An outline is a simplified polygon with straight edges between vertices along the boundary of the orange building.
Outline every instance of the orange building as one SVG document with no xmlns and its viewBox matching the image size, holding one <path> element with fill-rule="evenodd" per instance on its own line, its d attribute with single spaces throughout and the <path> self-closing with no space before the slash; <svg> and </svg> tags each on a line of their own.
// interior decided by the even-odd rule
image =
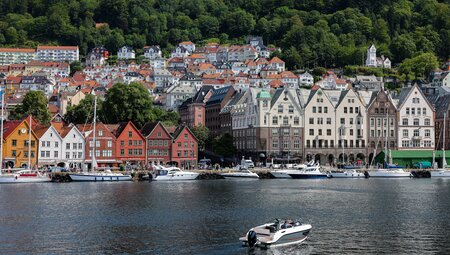
<svg viewBox="0 0 450 255">
<path fill-rule="evenodd" d="M 35 166 L 37 162 L 37 151 L 38 139 L 35 133 L 31 129 L 31 140 L 29 136 L 30 127 L 29 129 L 29 117 L 24 120 L 5 121 L 3 129 L 4 134 L 3 149 L 3 162 L 5 167 L 9 167 L 14 168 L 27 166 L 29 159 L 29 147 L 28 143 L 31 141 L 31 148 L 30 152 L 31 160 L 31 166 Z M 34 121 L 33 121 L 33 126 L 38 124 Z"/>
</svg>

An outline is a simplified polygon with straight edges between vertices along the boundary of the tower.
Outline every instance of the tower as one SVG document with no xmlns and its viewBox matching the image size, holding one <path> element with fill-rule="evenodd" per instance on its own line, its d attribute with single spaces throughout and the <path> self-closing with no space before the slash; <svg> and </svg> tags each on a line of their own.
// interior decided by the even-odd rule
<svg viewBox="0 0 450 255">
<path fill-rule="evenodd" d="M 376 49 L 375 45 L 372 44 L 368 49 L 367 51 L 366 66 L 371 67 L 377 67 L 376 53 Z"/>
</svg>

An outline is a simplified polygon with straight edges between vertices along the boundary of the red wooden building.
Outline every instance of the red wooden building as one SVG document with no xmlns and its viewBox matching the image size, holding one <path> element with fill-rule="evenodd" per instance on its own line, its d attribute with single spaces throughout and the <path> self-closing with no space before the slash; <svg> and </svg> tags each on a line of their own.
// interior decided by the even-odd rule
<svg viewBox="0 0 450 255">
<path fill-rule="evenodd" d="M 198 142 L 196 138 L 187 126 L 179 126 L 174 132 L 172 136 L 173 140 L 171 154 L 171 161 L 176 162 L 179 167 L 187 169 L 197 166 L 198 154 Z"/>
<path fill-rule="evenodd" d="M 145 160 L 146 164 L 152 164 L 150 163 L 159 164 L 165 164 L 171 161 L 171 153 L 172 137 L 163 125 L 159 122 L 155 122 L 153 123 L 147 123 L 142 127 L 141 132 L 142 135 L 145 139 L 146 143 L 146 147 L 145 149 L 146 153 Z"/>
<path fill-rule="evenodd" d="M 95 156 L 98 167 L 117 167 L 118 163 L 116 159 L 116 137 L 105 124 L 100 122 L 96 124 L 96 141 Z M 85 161 L 88 165 L 89 168 L 91 168 L 92 164 L 93 138 L 93 125 L 89 124 L 85 125 L 81 124 L 76 127 L 83 133 L 86 140 L 85 154 L 86 159 Z"/>
<path fill-rule="evenodd" d="M 145 162 L 145 139 L 140 132 L 131 121 L 119 123 L 116 128 L 111 131 L 116 136 L 116 151 L 117 161 L 122 164 L 126 166 L 132 165 L 137 166 L 143 166 Z"/>
</svg>

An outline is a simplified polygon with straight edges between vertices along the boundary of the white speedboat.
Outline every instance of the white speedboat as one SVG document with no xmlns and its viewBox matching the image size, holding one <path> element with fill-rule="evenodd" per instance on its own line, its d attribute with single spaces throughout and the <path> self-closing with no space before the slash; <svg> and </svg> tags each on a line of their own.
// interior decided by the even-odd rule
<svg viewBox="0 0 450 255">
<path fill-rule="evenodd" d="M 259 178 L 258 174 L 254 173 L 247 169 L 242 169 L 238 171 L 234 171 L 225 173 L 221 173 L 221 175 L 225 178 Z"/>
<path fill-rule="evenodd" d="M 285 169 L 281 170 L 278 170 L 270 171 L 270 174 L 274 176 L 276 178 L 286 178 L 291 179 L 292 177 L 288 174 L 293 174 L 302 172 L 304 170 L 302 170 Z"/>
<path fill-rule="evenodd" d="M 322 172 L 320 169 L 320 164 L 318 163 L 313 166 L 309 166 L 303 170 L 300 170 L 296 172 L 292 172 L 288 174 L 294 179 L 321 179 L 326 178 L 328 177 L 327 173 Z"/>
<path fill-rule="evenodd" d="M 132 180 L 132 176 L 127 174 L 110 172 L 112 171 L 109 170 L 105 170 L 104 172 L 91 172 L 77 173 L 73 173 L 69 174 L 70 178 L 74 181 L 126 181 L 130 181 Z"/>
<path fill-rule="evenodd" d="M 269 223 L 259 226 L 253 228 L 248 231 L 245 236 L 239 239 L 243 244 L 245 246 L 252 247 L 256 246 L 266 248 L 277 246 L 293 244 L 302 242 L 306 240 L 309 233 L 312 228 L 311 224 L 303 224 L 298 221 L 294 220 L 282 220 L 276 219 L 274 223 Z"/>
<path fill-rule="evenodd" d="M 50 176 L 48 174 L 44 174 L 34 170 L 23 170 L 13 173 L 1 174 L 0 177 L 0 183 L 35 183 L 46 182 L 50 182 L 51 180 Z"/>
<path fill-rule="evenodd" d="M 429 171 L 432 178 L 446 178 L 450 177 L 450 170 L 446 169 L 435 169 L 437 170 L 433 170 Z"/>
<path fill-rule="evenodd" d="M 192 180 L 196 179 L 199 174 L 199 173 L 184 171 L 176 167 L 165 167 L 159 166 L 161 167 L 157 167 L 152 175 L 152 180 L 159 181 L 167 181 L 186 180 Z"/>
<path fill-rule="evenodd" d="M 374 178 L 407 178 L 412 177 L 411 173 L 403 170 L 404 169 L 398 168 L 400 169 L 381 169 L 371 170 L 367 171 L 367 177 Z"/>
<path fill-rule="evenodd" d="M 343 170 L 340 169 L 336 170 L 332 170 L 328 172 L 328 176 L 331 178 L 365 178 L 365 177 L 364 173 L 356 170 Z"/>
</svg>

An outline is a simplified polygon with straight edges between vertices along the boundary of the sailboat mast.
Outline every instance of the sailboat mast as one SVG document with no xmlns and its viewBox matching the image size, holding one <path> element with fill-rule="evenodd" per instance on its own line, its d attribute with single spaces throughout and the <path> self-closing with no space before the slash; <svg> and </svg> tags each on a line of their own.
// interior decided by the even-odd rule
<svg viewBox="0 0 450 255">
<path fill-rule="evenodd" d="M 31 132 L 32 121 L 32 117 L 30 114 L 29 125 L 29 131 L 28 148 L 28 166 L 31 170 L 31 134 L 32 130 Z"/>
<path fill-rule="evenodd" d="M 93 127 L 93 142 L 92 159 L 92 170 L 95 170 L 95 165 L 96 159 L 95 161 L 96 145 L 96 115 L 97 99 L 95 95 L 94 97 L 94 110 Z"/>
<path fill-rule="evenodd" d="M 387 154 L 388 152 L 387 153 L 388 143 L 388 132 L 389 134 L 388 126 L 389 128 L 388 114 L 389 108 L 387 108 L 386 111 L 386 119 L 385 136 L 385 164 L 387 164 Z"/>
<path fill-rule="evenodd" d="M 1 95 L 1 116 L 0 133 L 0 175 L 2 174 L 3 166 L 3 130 L 4 112 L 4 95 L 3 91 L 0 91 Z"/>
<path fill-rule="evenodd" d="M 444 122 L 443 131 L 444 129 L 443 134 L 443 145 L 442 149 L 443 153 L 443 168 L 447 167 L 446 166 L 445 148 L 446 139 L 445 134 L 446 136 L 446 113 L 444 113 Z"/>
</svg>

